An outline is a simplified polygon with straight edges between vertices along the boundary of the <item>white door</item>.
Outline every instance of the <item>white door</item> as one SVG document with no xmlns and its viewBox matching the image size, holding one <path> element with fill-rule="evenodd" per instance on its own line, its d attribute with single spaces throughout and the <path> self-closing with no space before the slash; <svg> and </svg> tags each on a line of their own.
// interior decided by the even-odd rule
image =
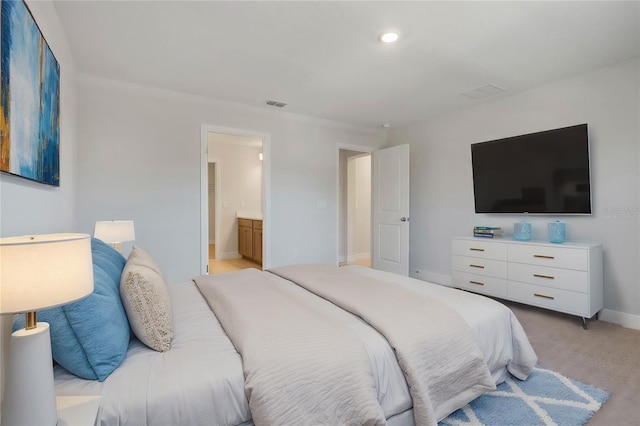
<svg viewBox="0 0 640 426">
<path fill-rule="evenodd" d="M 374 151 L 372 157 L 372 237 L 373 243 L 372 268 L 407 276 L 409 269 L 409 145 L 401 145 L 393 147 Z"/>
</svg>

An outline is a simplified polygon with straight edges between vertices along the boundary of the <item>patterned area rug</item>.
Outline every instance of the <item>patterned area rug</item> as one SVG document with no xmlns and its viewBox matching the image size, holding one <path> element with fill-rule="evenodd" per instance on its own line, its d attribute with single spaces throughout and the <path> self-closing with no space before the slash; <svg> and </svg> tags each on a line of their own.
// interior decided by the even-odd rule
<svg viewBox="0 0 640 426">
<path fill-rule="evenodd" d="M 498 386 L 496 391 L 485 394 L 453 413 L 438 424 L 442 426 L 460 426 L 481 425 L 496 426 L 519 425 L 525 426 L 544 425 L 579 426 L 585 424 L 609 397 L 609 392 L 573 380 L 552 371 L 536 367 L 525 382 L 512 378 Z"/>
</svg>

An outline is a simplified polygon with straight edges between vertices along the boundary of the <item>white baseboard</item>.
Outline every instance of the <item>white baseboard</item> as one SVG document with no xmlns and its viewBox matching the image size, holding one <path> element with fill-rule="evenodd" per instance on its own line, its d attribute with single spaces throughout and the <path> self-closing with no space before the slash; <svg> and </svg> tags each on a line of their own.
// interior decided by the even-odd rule
<svg viewBox="0 0 640 426">
<path fill-rule="evenodd" d="M 237 252 L 228 252 L 226 253 L 221 253 L 218 255 L 216 255 L 216 259 L 224 260 L 227 259 L 235 259 L 243 257 Z"/>
<path fill-rule="evenodd" d="M 349 263 L 355 262 L 357 260 L 357 256 L 353 255 L 348 255 L 346 258 L 346 262 Z"/>
<path fill-rule="evenodd" d="M 359 260 L 370 259 L 371 257 L 370 252 L 365 252 L 367 253 L 357 253 L 355 256 L 355 260 Z"/>
<path fill-rule="evenodd" d="M 347 257 L 343 255 L 339 255 L 339 257 L 338 262 L 341 263 L 346 263 L 347 261 Z"/>
<path fill-rule="evenodd" d="M 640 330 L 640 315 L 635 315 L 608 309 L 603 309 L 599 314 L 598 318 L 603 321 L 618 324 L 624 327 L 632 329 Z"/>
</svg>

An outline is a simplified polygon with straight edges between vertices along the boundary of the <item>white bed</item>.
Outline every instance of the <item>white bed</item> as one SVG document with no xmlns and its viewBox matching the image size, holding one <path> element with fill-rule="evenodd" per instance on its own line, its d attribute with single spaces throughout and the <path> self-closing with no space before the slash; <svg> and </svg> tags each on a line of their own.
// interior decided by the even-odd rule
<svg viewBox="0 0 640 426">
<path fill-rule="evenodd" d="M 171 350 L 163 353 L 151 350 L 134 338 L 123 363 L 103 382 L 79 379 L 59 367 L 55 368 L 57 395 L 102 395 L 97 424 L 107 425 L 236 425 L 251 422 L 251 414 L 245 392 L 242 360 L 213 313 L 193 282 L 169 285 L 174 321 L 174 337 Z M 510 372 L 522 379 L 535 364 L 537 358 L 516 318 L 507 307 L 488 298 L 433 284 L 357 266 L 344 267 L 355 273 L 387 282 L 390 286 L 401 286 L 438 300 L 457 311 L 470 327 L 496 384 L 504 381 Z M 379 402 L 389 425 L 413 425 L 412 402 L 406 382 L 393 351 L 385 338 L 359 318 L 326 301 L 322 301 L 322 309 L 328 314 L 343 321 L 363 343 L 367 352 Z M 307 291 L 298 287 L 299 293 Z"/>
</svg>

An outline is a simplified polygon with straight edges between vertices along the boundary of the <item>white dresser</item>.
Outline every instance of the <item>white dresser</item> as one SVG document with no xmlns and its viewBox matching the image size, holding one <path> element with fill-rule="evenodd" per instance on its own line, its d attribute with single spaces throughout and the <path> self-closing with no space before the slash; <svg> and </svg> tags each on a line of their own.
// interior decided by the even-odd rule
<svg viewBox="0 0 640 426">
<path fill-rule="evenodd" d="M 538 241 L 518 241 L 504 238 L 488 239 L 469 237 L 454 237 L 451 242 L 452 258 L 452 286 L 470 291 L 575 315 L 582 317 L 583 327 L 587 328 L 587 320 L 599 312 L 603 307 L 603 265 L 602 248 L 601 244 L 571 243 L 556 244 Z"/>
</svg>

